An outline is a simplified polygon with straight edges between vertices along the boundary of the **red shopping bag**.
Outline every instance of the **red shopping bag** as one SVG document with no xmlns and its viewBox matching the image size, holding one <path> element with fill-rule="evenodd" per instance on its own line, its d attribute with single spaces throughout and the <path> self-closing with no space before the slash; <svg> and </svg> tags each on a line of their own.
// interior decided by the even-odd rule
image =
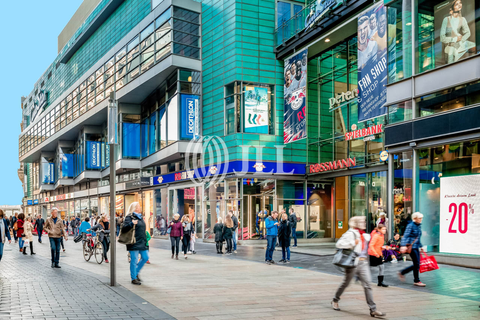
<svg viewBox="0 0 480 320">
<path fill-rule="evenodd" d="M 438 265 L 434 256 L 427 256 L 427 254 L 425 253 L 421 253 L 420 264 L 420 273 L 422 273 L 439 269 Z"/>
</svg>

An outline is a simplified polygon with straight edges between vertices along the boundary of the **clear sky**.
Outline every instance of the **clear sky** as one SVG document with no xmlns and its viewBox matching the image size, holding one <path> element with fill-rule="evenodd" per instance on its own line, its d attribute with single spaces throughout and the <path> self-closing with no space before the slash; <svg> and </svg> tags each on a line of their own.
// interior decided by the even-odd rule
<svg viewBox="0 0 480 320">
<path fill-rule="evenodd" d="M 0 52 L 1 69 L 0 86 L 0 205 L 20 205 L 23 195 L 22 186 L 17 174 L 17 170 L 20 165 L 18 159 L 18 138 L 21 132 L 21 95 L 26 96 L 31 92 L 35 83 L 57 56 L 57 37 L 81 4 L 83 0 L 1 0 L 0 21 L 0 33 L 1 37 Z"/>
</svg>

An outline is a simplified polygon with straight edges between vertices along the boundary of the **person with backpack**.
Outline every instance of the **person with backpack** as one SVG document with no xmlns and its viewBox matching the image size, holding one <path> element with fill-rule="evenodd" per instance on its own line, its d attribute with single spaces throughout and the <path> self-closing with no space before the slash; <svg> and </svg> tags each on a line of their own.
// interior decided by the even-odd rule
<svg viewBox="0 0 480 320">
<path fill-rule="evenodd" d="M 293 208 L 292 207 L 289 209 L 290 215 L 288 219 L 290 223 L 291 229 L 291 234 L 294 240 L 294 244 L 293 246 L 294 248 L 297 247 L 297 234 L 296 236 L 297 220 L 296 213 L 295 213 Z"/>
<path fill-rule="evenodd" d="M 13 234 L 15 242 L 16 244 L 18 241 L 17 232 L 18 228 L 16 222 L 17 224 L 18 218 L 18 213 L 15 213 L 15 215 L 12 215 L 11 218 L 10 224 L 10 228 Z"/>
<path fill-rule="evenodd" d="M 0 208 L 0 262 L 3 256 L 4 245 L 6 241 L 7 238 L 10 244 L 11 242 L 11 238 L 9 230 L 9 224 L 5 218 L 4 212 Z"/>
<path fill-rule="evenodd" d="M 366 225 L 366 216 L 355 216 L 349 219 L 349 230 L 345 232 L 337 242 L 336 245 L 337 249 L 353 250 L 356 255 L 354 267 L 349 268 L 345 268 L 345 275 L 341 284 L 337 290 L 331 303 L 334 310 L 340 311 L 339 302 L 341 296 L 350 283 L 353 277 L 357 276 L 363 286 L 367 303 L 370 309 L 370 315 L 373 317 L 382 317 L 386 315 L 378 310 L 374 301 L 373 300 L 373 292 L 370 284 L 371 279 L 368 250 L 368 243 L 370 239 L 369 235 L 365 233 Z"/>
<path fill-rule="evenodd" d="M 290 240 L 291 226 L 289 221 L 288 220 L 288 215 L 285 213 L 283 213 L 281 218 L 281 222 L 278 231 L 278 239 L 279 243 L 282 248 L 282 260 L 278 261 L 281 262 L 286 263 L 290 263 Z"/>
<path fill-rule="evenodd" d="M 213 231 L 215 235 L 215 240 L 217 252 L 217 254 L 223 254 L 223 227 L 222 218 L 220 217 L 219 216 L 218 221 L 215 225 Z"/>
<path fill-rule="evenodd" d="M 236 213 L 232 210 L 229 210 L 229 214 L 230 214 L 234 225 L 233 230 L 232 238 L 233 240 L 233 252 L 236 253 L 237 253 L 237 247 L 238 233 L 239 221 L 235 214 Z"/>
<path fill-rule="evenodd" d="M 135 285 L 141 285 L 141 279 L 139 278 L 139 274 L 144 265 L 149 259 L 148 248 L 146 244 L 147 240 L 146 233 L 146 225 L 141 212 L 141 205 L 137 202 L 133 202 L 128 209 L 128 214 L 125 219 L 121 229 L 121 233 L 129 233 L 134 227 L 135 243 L 130 244 L 126 244 L 127 250 L 131 254 L 130 268 L 131 283 Z M 141 260 L 139 262 L 139 255 L 141 256 Z"/>
<path fill-rule="evenodd" d="M 39 213 L 38 217 L 35 222 L 34 227 L 37 231 L 38 237 L 38 242 L 41 243 L 42 243 L 41 237 L 43 232 L 45 222 L 43 218 L 42 218 L 40 214 Z"/>
</svg>

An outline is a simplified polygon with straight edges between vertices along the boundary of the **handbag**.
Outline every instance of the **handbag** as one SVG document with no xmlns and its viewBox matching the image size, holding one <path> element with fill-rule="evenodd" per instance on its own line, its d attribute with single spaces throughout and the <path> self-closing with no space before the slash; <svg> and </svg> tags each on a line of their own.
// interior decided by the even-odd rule
<svg viewBox="0 0 480 320">
<path fill-rule="evenodd" d="M 439 269 L 439 267 L 434 256 L 428 256 L 425 252 L 421 253 L 420 262 L 420 273 L 422 273 Z"/>
<path fill-rule="evenodd" d="M 132 226 L 134 227 L 127 232 L 123 232 L 121 228 L 119 236 L 118 238 L 118 242 L 122 244 L 129 245 L 134 244 L 136 243 L 135 234 L 135 225 Z"/>
<path fill-rule="evenodd" d="M 18 230 L 17 222 L 16 221 L 13 225 L 13 230 L 16 231 Z"/>
<path fill-rule="evenodd" d="M 83 237 L 83 235 L 81 234 L 78 235 L 74 237 L 74 242 L 77 243 L 81 241 Z"/>
<path fill-rule="evenodd" d="M 418 237 L 410 244 L 407 244 L 406 247 L 406 253 L 409 254 L 411 253 L 413 246 L 413 244 L 417 241 Z"/>
<path fill-rule="evenodd" d="M 171 232 L 172 227 L 170 226 L 167 230 L 167 234 L 170 234 Z"/>
<path fill-rule="evenodd" d="M 350 269 L 355 267 L 355 261 L 357 256 L 357 252 L 356 254 L 353 249 L 337 249 L 337 251 L 334 256 L 333 259 L 332 263 L 336 266 L 346 269 Z M 356 235 L 354 232 L 354 236 L 356 240 Z"/>
</svg>

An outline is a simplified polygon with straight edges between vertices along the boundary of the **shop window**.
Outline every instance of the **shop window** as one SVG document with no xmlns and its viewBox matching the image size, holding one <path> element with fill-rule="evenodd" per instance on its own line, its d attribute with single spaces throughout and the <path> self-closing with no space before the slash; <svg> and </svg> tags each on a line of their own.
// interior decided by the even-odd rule
<svg viewBox="0 0 480 320">
<path fill-rule="evenodd" d="M 412 73 L 412 14 L 411 1 L 396 0 L 388 4 L 387 19 L 387 27 L 388 65 L 388 82 L 393 83 L 400 80 L 411 77 Z"/>
<path fill-rule="evenodd" d="M 395 232 L 403 235 L 407 225 L 411 220 L 411 216 L 413 212 L 412 191 L 413 179 L 412 181 L 413 173 L 413 151 L 409 151 L 393 155 L 394 160 L 393 165 L 393 179 L 394 183 L 393 188 L 393 209 L 394 219 L 393 224 Z"/>
<path fill-rule="evenodd" d="M 474 55 L 478 52 L 478 48 L 480 36 L 480 29 L 475 23 L 479 8 L 475 0 L 452 0 L 443 2 L 428 0 L 418 0 L 416 3 L 416 19 L 417 23 L 416 42 L 416 72 L 419 73 L 459 61 Z"/>
<path fill-rule="evenodd" d="M 411 100 L 410 100 L 399 103 L 388 106 L 388 124 L 392 124 L 404 121 L 411 120 L 413 114 L 412 109 L 412 105 Z"/>
<path fill-rule="evenodd" d="M 122 155 L 124 159 L 136 159 L 140 158 L 140 124 L 138 120 L 139 116 L 133 115 L 123 115 L 122 130 Z"/>
<path fill-rule="evenodd" d="M 297 2 L 281 1 L 277 1 L 277 8 L 276 13 L 277 17 L 276 22 L 276 26 L 278 31 L 277 40 L 277 45 L 288 39 L 296 32 L 304 27 L 303 21 L 290 21 L 290 19 L 299 15 L 303 8 L 303 4 Z M 304 20 L 303 17 L 299 16 L 299 20 Z"/>
</svg>

